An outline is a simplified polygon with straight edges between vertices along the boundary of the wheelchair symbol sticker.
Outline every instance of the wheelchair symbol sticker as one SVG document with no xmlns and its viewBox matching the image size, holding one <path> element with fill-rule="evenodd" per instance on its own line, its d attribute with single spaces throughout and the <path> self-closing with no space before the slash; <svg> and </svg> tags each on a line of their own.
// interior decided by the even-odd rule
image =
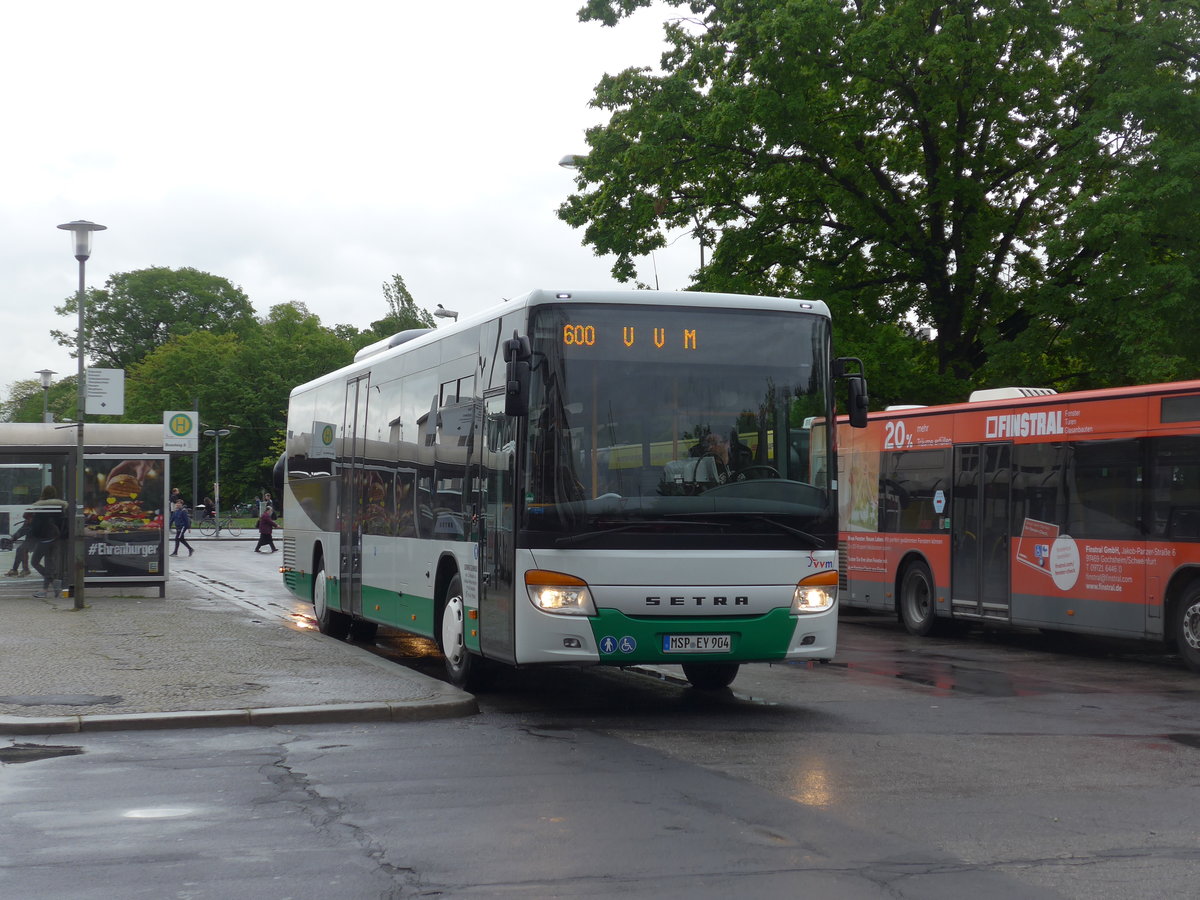
<svg viewBox="0 0 1200 900">
<path fill-rule="evenodd" d="M 633 653 L 637 647 L 637 641 L 631 636 L 624 636 L 618 639 L 612 636 L 605 636 L 599 640 L 599 648 L 602 653 L 607 654 L 612 654 L 618 652 L 625 654 Z"/>
</svg>

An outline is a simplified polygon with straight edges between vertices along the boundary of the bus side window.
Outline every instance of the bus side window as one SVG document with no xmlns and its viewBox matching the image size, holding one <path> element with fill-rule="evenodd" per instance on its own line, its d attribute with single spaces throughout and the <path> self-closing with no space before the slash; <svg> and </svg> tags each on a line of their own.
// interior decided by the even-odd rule
<svg viewBox="0 0 1200 900">
<path fill-rule="evenodd" d="M 1152 536 L 1169 540 L 1200 541 L 1200 436 L 1157 437 L 1152 442 L 1150 485 L 1151 517 L 1150 530 Z"/>
</svg>

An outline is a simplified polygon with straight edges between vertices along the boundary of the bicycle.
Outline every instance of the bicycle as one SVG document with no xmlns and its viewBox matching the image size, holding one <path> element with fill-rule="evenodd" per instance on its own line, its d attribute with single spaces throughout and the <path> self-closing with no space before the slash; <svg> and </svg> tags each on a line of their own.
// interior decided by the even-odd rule
<svg viewBox="0 0 1200 900">
<path fill-rule="evenodd" d="M 203 517 L 198 523 L 198 527 L 201 533 L 207 537 L 211 537 L 224 531 L 233 537 L 241 536 L 242 528 L 235 524 L 231 515 L 225 515 L 219 520 L 214 516 Z"/>
</svg>

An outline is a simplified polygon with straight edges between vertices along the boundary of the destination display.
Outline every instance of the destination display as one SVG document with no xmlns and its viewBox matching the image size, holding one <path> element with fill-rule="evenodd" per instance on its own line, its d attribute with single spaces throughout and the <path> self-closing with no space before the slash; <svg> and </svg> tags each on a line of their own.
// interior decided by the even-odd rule
<svg viewBox="0 0 1200 900">
<path fill-rule="evenodd" d="M 814 318 L 787 310 L 728 309 L 620 306 L 602 307 L 578 304 L 567 308 L 540 308 L 534 329 L 535 347 L 557 346 L 556 353 L 568 359 L 666 362 L 692 365 L 709 361 L 730 364 L 769 358 L 776 352 L 789 359 L 798 345 L 809 349 L 802 357 L 820 353 L 823 348 L 814 346 L 823 332 L 814 328 Z"/>
</svg>

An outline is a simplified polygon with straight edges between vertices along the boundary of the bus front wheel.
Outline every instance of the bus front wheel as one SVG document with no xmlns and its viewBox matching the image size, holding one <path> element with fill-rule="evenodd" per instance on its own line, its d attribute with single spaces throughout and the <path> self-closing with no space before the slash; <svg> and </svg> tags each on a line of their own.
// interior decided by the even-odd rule
<svg viewBox="0 0 1200 900">
<path fill-rule="evenodd" d="M 899 611 L 901 620 L 908 632 L 916 636 L 929 636 L 934 630 L 936 622 L 934 599 L 935 588 L 929 567 L 924 562 L 916 561 L 907 566 L 901 579 L 899 593 Z"/>
<path fill-rule="evenodd" d="M 313 585 L 313 596 L 314 614 L 318 629 L 323 634 L 341 640 L 345 639 L 349 633 L 351 622 L 350 617 L 339 611 L 330 608 L 328 604 L 327 591 L 327 580 L 323 560 L 317 564 Z"/>
<path fill-rule="evenodd" d="M 456 573 L 448 586 L 441 622 L 440 645 L 444 657 L 447 680 L 452 684 L 464 690 L 475 690 L 480 686 L 483 661 L 468 650 L 465 644 L 466 614 L 461 579 Z"/>
<path fill-rule="evenodd" d="M 1185 665 L 1194 672 L 1200 672 L 1200 585 L 1194 585 L 1186 593 L 1175 609 L 1174 626 L 1173 630 L 1177 649 Z"/>
<path fill-rule="evenodd" d="M 727 688 L 735 679 L 739 670 L 739 663 L 683 663 L 682 668 L 685 676 L 692 687 L 701 690 L 716 690 Z"/>
</svg>

